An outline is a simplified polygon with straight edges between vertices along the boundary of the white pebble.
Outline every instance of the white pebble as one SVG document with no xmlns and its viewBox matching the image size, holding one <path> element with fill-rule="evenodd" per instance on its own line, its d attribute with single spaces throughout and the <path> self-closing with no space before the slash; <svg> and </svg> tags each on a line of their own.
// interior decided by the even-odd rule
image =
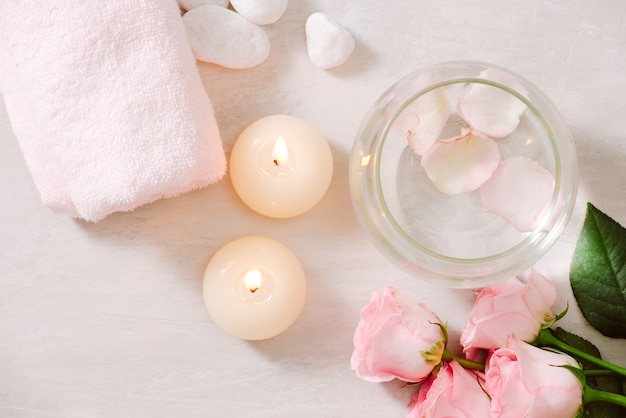
<svg viewBox="0 0 626 418">
<path fill-rule="evenodd" d="M 288 0 L 231 0 L 230 2 L 233 8 L 243 17 L 253 23 L 260 25 L 266 25 L 274 23 L 279 20 L 286 10 L 288 4 Z"/>
<path fill-rule="evenodd" d="M 207 5 L 214 5 L 226 8 L 229 4 L 229 0 L 177 0 L 180 7 L 186 11 L 202 6 Z"/>
<path fill-rule="evenodd" d="M 258 26 L 250 22 L 231 10 L 217 6 L 209 5 L 192 9 L 182 16 L 186 27 L 188 39 L 195 56 L 198 60 L 217 64 L 224 67 L 236 69 L 250 68 L 263 62 L 269 54 L 270 48 L 270 42 L 266 33 Z"/>
<path fill-rule="evenodd" d="M 322 69 L 327 69 L 336 67 L 344 63 L 349 57 L 353 51 L 355 46 L 355 41 L 349 32 L 330 17 L 321 13 L 314 13 L 307 19 L 305 27 L 308 55 L 313 64 Z"/>
</svg>

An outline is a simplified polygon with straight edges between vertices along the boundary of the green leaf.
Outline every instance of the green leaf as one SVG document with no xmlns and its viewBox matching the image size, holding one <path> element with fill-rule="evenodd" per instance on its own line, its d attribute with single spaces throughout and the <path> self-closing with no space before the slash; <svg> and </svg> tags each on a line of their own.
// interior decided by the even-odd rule
<svg viewBox="0 0 626 418">
<path fill-rule="evenodd" d="M 584 223 L 575 249 L 570 268 L 570 280 L 573 293 L 584 316 L 592 326 L 607 336 L 614 337 L 626 338 L 626 229 L 588 202 Z"/>
<path fill-rule="evenodd" d="M 601 353 L 594 344 L 585 339 L 562 328 L 559 327 L 553 330 L 553 335 L 560 340 L 569 345 L 579 350 L 596 357 L 601 358 Z M 598 367 L 587 361 L 579 359 L 582 367 L 585 370 L 598 368 Z"/>
<path fill-rule="evenodd" d="M 607 402 L 593 402 L 588 404 L 584 408 L 585 414 L 589 411 L 589 415 L 582 415 L 586 417 L 611 418 L 622 418 L 626 416 L 626 409 L 618 405 Z M 621 395 L 624 393 L 620 389 L 620 382 L 621 378 L 615 377 L 595 377 L 593 383 L 587 383 L 589 387 L 607 392 L 614 393 Z M 611 390 L 612 388 L 616 390 Z"/>
</svg>

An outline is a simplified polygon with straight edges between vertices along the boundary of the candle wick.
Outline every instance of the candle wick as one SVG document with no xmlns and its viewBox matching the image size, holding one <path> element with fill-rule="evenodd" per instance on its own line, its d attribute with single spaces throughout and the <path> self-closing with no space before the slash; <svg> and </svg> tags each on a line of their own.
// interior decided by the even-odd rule
<svg viewBox="0 0 626 418">
<path fill-rule="evenodd" d="M 277 159 L 274 159 L 273 162 L 275 165 L 275 166 L 279 166 L 279 163 Z"/>
<path fill-rule="evenodd" d="M 259 291 L 259 287 L 254 287 L 256 288 L 249 288 L 249 290 L 251 293 L 255 293 L 258 289 Z"/>
</svg>

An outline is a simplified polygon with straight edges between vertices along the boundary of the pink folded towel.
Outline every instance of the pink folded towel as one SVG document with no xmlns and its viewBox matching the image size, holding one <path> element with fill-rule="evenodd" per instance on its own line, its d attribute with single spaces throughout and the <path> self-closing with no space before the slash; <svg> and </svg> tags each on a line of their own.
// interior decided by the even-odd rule
<svg viewBox="0 0 626 418">
<path fill-rule="evenodd" d="M 226 162 L 221 140 L 211 104 L 199 76 L 194 58 L 187 41 L 184 26 L 175 0 L 66 0 L 60 1 L 13 0 L 0 2 L 0 88 L 13 129 L 42 200 L 53 211 L 96 222 L 112 212 L 129 210 L 163 197 L 169 197 L 213 183 L 224 175 Z"/>
</svg>

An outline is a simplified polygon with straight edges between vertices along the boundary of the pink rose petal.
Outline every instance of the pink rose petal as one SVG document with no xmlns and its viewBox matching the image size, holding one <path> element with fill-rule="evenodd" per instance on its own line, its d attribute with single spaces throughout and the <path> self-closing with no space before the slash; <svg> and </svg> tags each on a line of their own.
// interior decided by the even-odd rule
<svg viewBox="0 0 626 418">
<path fill-rule="evenodd" d="M 359 323 L 354 335 L 354 350 L 351 357 L 351 367 L 361 379 L 373 382 L 389 381 L 395 378 L 409 382 L 419 382 L 426 378 L 440 361 L 446 339 L 441 323 L 437 316 L 424 305 L 413 301 L 404 296 L 391 287 L 386 287 L 382 296 L 377 293 L 373 294 L 370 303 L 361 310 Z M 441 347 L 440 351 L 433 350 L 433 347 Z"/>
<path fill-rule="evenodd" d="M 458 98 L 457 109 L 459 115 L 474 129 L 494 138 L 502 138 L 512 133 L 520 123 L 520 117 L 526 108 L 525 104 L 515 96 L 500 88 L 487 84 L 473 83 L 466 93 Z M 480 74 L 485 79 L 508 86 L 520 94 L 526 95 L 524 87 L 512 76 L 499 70 L 489 69 Z"/>
<path fill-rule="evenodd" d="M 480 192 L 484 210 L 498 215 L 511 224 L 521 232 L 529 232 L 534 230 L 550 202 L 554 191 L 555 183 L 554 178 L 549 171 L 528 158 L 520 156 L 514 156 L 503 161 L 489 180 L 482 185 Z"/>
<path fill-rule="evenodd" d="M 528 417 L 545 418 L 578 416 L 583 402 L 583 389 L 576 375 L 562 365 L 567 365 L 580 370 L 580 366 L 575 359 L 565 354 L 537 347 L 513 337 L 506 347 L 500 348 L 491 353 L 486 364 L 484 388 L 491 398 L 491 417 Z"/>
<path fill-rule="evenodd" d="M 481 374 L 463 367 L 456 361 L 448 363 L 444 362 L 437 373 L 430 376 L 419 388 L 414 394 L 407 408 L 406 418 L 441 417 L 488 417 L 490 413 L 490 401 L 484 389 L 484 379 Z"/>
<path fill-rule="evenodd" d="M 419 97 L 404 108 L 393 123 L 392 130 L 396 133 L 407 138 L 410 146 L 416 154 L 421 155 L 436 141 L 448 120 L 450 113 L 450 107 L 442 88 L 437 88 L 426 93 Z M 423 75 L 411 84 L 409 88 L 416 93 L 437 81 L 430 75 Z M 392 100 L 388 105 L 387 111 L 391 114 L 399 109 L 402 104 L 397 100 Z"/>
<path fill-rule="evenodd" d="M 424 341 L 419 338 L 406 327 L 401 316 L 395 315 L 386 318 L 377 331 L 371 335 L 370 340 L 371 349 L 366 360 L 369 370 L 378 370 L 378 374 L 398 378 L 404 381 L 419 381 L 429 374 L 435 365 L 416 358 L 424 348 Z M 439 332 L 439 338 L 441 338 L 441 332 Z"/>
<path fill-rule="evenodd" d="M 556 288 L 549 280 L 536 270 L 532 268 L 522 275 L 483 288 L 477 296 L 467 321 L 461 333 L 460 342 L 469 357 L 473 357 L 478 349 L 495 349 L 505 346 L 510 337 L 514 335 L 524 341 L 531 341 L 535 340 L 541 328 L 551 324 L 554 319 L 551 309 L 556 300 Z"/>
<path fill-rule="evenodd" d="M 440 191 L 447 194 L 456 194 L 476 190 L 489 178 L 500 162 L 500 153 L 496 143 L 491 139 L 468 129 L 463 131 L 461 136 L 455 138 L 437 141 L 423 154 L 421 164 L 429 178 Z"/>
<path fill-rule="evenodd" d="M 419 119 L 419 123 L 408 130 L 408 139 L 410 147 L 416 154 L 421 155 L 435 142 L 449 118 L 450 112 L 448 103 L 442 89 L 435 89 L 417 99 L 410 107 L 414 106 Z"/>
</svg>

